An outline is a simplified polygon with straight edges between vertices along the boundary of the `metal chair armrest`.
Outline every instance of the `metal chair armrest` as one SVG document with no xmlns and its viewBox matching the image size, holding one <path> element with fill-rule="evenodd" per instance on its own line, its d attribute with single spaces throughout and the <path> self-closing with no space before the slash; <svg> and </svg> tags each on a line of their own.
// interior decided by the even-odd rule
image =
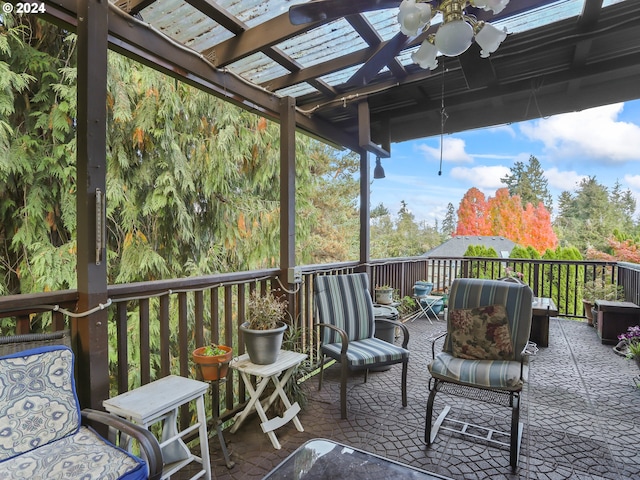
<svg viewBox="0 0 640 480">
<path fill-rule="evenodd" d="M 347 350 L 349 341 L 346 331 L 334 325 L 326 323 L 317 323 L 316 326 L 321 327 L 326 327 L 338 332 L 341 337 L 342 344 L 341 351 L 341 355 L 346 355 Z"/>
<path fill-rule="evenodd" d="M 104 412 L 91 409 L 84 409 L 81 411 L 82 419 L 82 423 L 93 422 L 99 423 L 115 429 L 138 441 L 142 450 L 144 453 L 148 468 L 150 480 L 160 480 L 163 470 L 163 460 L 161 450 L 158 442 L 155 436 L 148 430 L 125 419 Z"/>
<path fill-rule="evenodd" d="M 435 360 L 436 353 L 435 352 L 435 348 L 436 342 L 447 335 L 447 332 L 442 332 L 442 333 L 438 335 L 434 338 L 433 339 L 431 343 L 432 355 L 432 359 Z"/>
<path fill-rule="evenodd" d="M 392 324 L 398 327 L 402 330 L 403 334 L 403 340 L 402 347 L 406 349 L 408 345 L 409 339 L 409 332 L 405 324 L 396 320 L 389 319 L 385 318 L 376 318 L 376 322 L 380 321 Z"/>
</svg>

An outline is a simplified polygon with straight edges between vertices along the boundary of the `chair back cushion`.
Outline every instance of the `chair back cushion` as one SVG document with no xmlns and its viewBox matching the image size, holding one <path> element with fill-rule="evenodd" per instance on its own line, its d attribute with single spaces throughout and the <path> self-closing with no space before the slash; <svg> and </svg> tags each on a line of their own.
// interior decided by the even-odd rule
<svg viewBox="0 0 640 480">
<path fill-rule="evenodd" d="M 80 411 L 75 389 L 73 373 L 73 352 L 66 346 L 52 346 L 32 349 L 17 353 L 13 353 L 0 358 L 0 462 L 73 434 L 78 431 L 80 424 Z"/>
<path fill-rule="evenodd" d="M 349 341 L 370 338 L 374 335 L 374 317 L 373 304 L 369 290 L 368 276 L 364 273 L 320 276 L 315 279 L 314 286 L 314 296 L 320 323 L 326 323 L 331 324 L 345 331 Z M 340 335 L 332 329 L 324 328 L 322 332 L 322 343 L 327 344 L 340 342 Z"/>
<path fill-rule="evenodd" d="M 452 327 L 451 322 L 452 318 L 451 312 L 457 309 L 473 309 L 479 307 L 495 305 L 501 305 L 505 307 L 508 320 L 514 359 L 520 361 L 522 352 L 529 339 L 532 316 L 533 293 L 527 285 L 518 283 L 504 282 L 496 280 L 474 279 L 463 278 L 454 280 L 451 286 L 448 306 L 449 312 L 447 331 L 451 333 Z M 447 335 L 444 346 L 443 351 L 453 354 L 452 340 L 451 335 Z"/>
</svg>

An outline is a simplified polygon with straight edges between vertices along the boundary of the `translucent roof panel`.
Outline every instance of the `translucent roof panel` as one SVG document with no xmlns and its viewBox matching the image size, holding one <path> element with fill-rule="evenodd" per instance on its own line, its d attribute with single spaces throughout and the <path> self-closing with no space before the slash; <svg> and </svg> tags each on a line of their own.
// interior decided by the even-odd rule
<svg viewBox="0 0 640 480">
<path fill-rule="evenodd" d="M 231 32 L 183 0 L 156 0 L 140 12 L 143 20 L 173 39 L 199 52 L 210 49 L 234 36 Z M 303 69 L 312 67 L 369 47 L 347 20 L 338 19 L 281 42 L 274 46 Z M 293 4 L 304 3 L 304 0 L 218 0 L 202 6 L 222 9 L 229 15 L 235 18 L 242 28 L 250 29 L 281 15 L 285 15 Z M 519 33 L 578 15 L 582 12 L 586 0 L 559 0 L 507 19 L 491 22 L 499 26 L 505 26 L 509 33 Z M 269 81 L 289 74 L 289 70 L 272 59 L 267 51 L 252 54 L 228 64 L 229 69 L 251 82 L 267 85 Z M 398 8 L 366 12 L 362 14 L 383 42 L 391 40 L 400 31 L 397 20 Z M 321 79 L 334 87 L 345 82 L 356 72 L 359 66 L 349 66 L 344 70 L 322 75 Z M 304 83 L 279 89 L 279 93 L 302 95 L 312 92 L 316 89 Z M 412 64 L 411 54 L 417 47 L 399 53 L 397 58 L 403 66 Z M 604 0 L 603 7 L 616 3 L 630 0 Z M 433 21 L 432 25 L 438 24 L 442 18 L 439 14 Z M 380 72 L 387 71 L 386 65 Z"/>
</svg>

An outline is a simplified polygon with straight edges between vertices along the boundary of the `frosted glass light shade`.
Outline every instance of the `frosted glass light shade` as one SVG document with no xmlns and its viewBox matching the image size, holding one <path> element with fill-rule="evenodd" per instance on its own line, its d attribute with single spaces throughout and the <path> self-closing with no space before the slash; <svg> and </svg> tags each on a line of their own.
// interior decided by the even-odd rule
<svg viewBox="0 0 640 480">
<path fill-rule="evenodd" d="M 438 51 L 437 47 L 427 40 L 425 40 L 421 45 L 418 50 L 411 55 L 412 61 L 420 66 L 421 68 L 433 70 L 437 68 L 438 64 L 436 57 Z"/>
<path fill-rule="evenodd" d="M 416 36 L 419 30 L 423 28 L 431 19 L 431 8 L 429 4 L 425 3 L 416 3 L 416 0 L 403 0 L 400 5 L 397 19 L 400 24 L 400 28 L 402 33 L 408 36 Z"/>
<path fill-rule="evenodd" d="M 496 51 L 507 35 L 506 27 L 502 30 L 486 22 L 475 35 L 475 39 L 481 48 L 481 58 L 487 58 L 492 53 Z"/>
<path fill-rule="evenodd" d="M 439 28 L 435 36 L 435 45 L 440 52 L 446 56 L 456 56 L 466 51 L 471 45 L 473 38 L 473 29 L 471 25 L 462 20 L 455 20 L 442 24 Z"/>
<path fill-rule="evenodd" d="M 473 0 L 472 2 L 474 6 L 479 7 L 477 8 L 482 8 L 486 11 L 492 10 L 494 14 L 498 14 L 506 7 L 510 0 Z"/>
</svg>

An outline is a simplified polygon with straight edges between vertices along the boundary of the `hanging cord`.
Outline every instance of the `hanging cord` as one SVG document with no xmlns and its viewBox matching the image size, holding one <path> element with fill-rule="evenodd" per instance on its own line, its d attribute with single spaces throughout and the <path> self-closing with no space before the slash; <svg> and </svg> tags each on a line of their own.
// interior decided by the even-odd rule
<svg viewBox="0 0 640 480">
<path fill-rule="evenodd" d="M 98 311 L 103 310 L 108 307 L 112 304 L 112 300 L 110 297 L 105 304 L 99 303 L 98 306 L 84 312 L 76 313 L 63 308 L 58 305 L 38 305 L 31 308 L 36 309 L 44 309 L 51 310 L 55 312 L 60 312 L 70 317 L 77 318 L 85 317 L 90 315 Z"/>
<path fill-rule="evenodd" d="M 440 162 L 438 174 L 440 177 L 442 174 L 443 152 L 444 128 L 448 115 L 446 112 L 444 100 L 445 86 L 444 80 L 445 66 L 443 60 L 442 64 L 442 68 L 441 103 L 441 108 L 440 112 L 441 116 L 441 121 L 440 144 Z"/>
</svg>

